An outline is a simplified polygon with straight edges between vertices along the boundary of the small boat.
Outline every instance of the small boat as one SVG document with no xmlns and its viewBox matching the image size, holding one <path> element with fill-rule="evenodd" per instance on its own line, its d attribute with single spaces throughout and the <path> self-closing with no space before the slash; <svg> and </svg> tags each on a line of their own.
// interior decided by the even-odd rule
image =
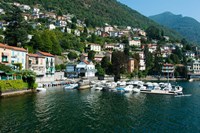
<svg viewBox="0 0 200 133">
<path fill-rule="evenodd" d="M 117 92 L 125 92 L 125 89 L 121 87 L 118 87 L 116 88 Z"/>
<path fill-rule="evenodd" d="M 41 92 L 46 92 L 46 88 L 36 88 L 36 91 Z"/>
<path fill-rule="evenodd" d="M 129 85 L 125 87 L 124 90 L 126 92 L 132 92 L 133 90 L 133 85 Z"/>
<path fill-rule="evenodd" d="M 103 87 L 99 87 L 99 86 L 95 88 L 96 91 L 100 91 L 104 88 Z"/>
<path fill-rule="evenodd" d="M 193 79 L 189 79 L 189 82 L 193 82 L 195 80 Z"/>
<path fill-rule="evenodd" d="M 70 89 L 68 90 L 73 89 L 74 89 L 78 88 L 78 84 L 68 84 L 63 87 L 65 89 Z"/>
</svg>

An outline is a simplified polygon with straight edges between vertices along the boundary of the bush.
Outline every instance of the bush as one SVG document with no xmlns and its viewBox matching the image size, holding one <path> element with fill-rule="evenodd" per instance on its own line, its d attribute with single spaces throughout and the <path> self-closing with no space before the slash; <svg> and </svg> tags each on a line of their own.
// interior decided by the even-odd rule
<svg viewBox="0 0 200 133">
<path fill-rule="evenodd" d="M 28 83 L 26 83 L 21 80 L 0 80 L 0 91 L 3 92 L 15 91 L 20 90 L 28 89 Z"/>
</svg>

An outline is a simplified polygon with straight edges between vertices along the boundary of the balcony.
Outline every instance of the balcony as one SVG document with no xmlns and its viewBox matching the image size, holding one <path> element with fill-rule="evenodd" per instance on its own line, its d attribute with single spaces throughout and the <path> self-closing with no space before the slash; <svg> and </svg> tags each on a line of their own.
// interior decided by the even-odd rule
<svg viewBox="0 0 200 133">
<path fill-rule="evenodd" d="M 12 58 L 17 58 L 17 55 L 13 56 L 10 57 Z"/>
</svg>

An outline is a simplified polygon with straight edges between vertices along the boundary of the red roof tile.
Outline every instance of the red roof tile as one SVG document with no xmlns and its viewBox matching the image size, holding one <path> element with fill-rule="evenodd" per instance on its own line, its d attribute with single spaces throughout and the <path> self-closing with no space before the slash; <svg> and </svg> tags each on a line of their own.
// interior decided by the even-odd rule
<svg viewBox="0 0 200 133">
<path fill-rule="evenodd" d="M 46 58 L 43 56 L 41 56 L 37 54 L 28 54 L 28 56 L 33 57 Z"/>
<path fill-rule="evenodd" d="M 4 44 L 0 43 L 0 47 L 3 48 L 9 49 L 17 51 L 27 52 L 27 50 L 23 48 L 11 46 Z"/>
<path fill-rule="evenodd" d="M 51 54 L 46 52 L 39 51 L 38 53 L 44 56 L 54 57 L 55 56 Z"/>
</svg>

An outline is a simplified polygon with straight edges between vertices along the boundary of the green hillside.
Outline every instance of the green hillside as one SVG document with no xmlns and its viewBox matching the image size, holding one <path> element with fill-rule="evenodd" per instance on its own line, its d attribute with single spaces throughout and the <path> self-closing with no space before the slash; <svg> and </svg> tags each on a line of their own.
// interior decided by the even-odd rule
<svg viewBox="0 0 200 133">
<path fill-rule="evenodd" d="M 96 26 L 102 26 L 105 24 L 103 23 L 108 23 L 112 25 L 124 26 L 128 26 L 139 27 L 145 29 L 149 27 L 150 26 L 155 26 L 159 28 L 164 30 L 165 34 L 171 37 L 176 39 L 180 39 L 181 37 L 179 34 L 173 31 L 163 27 L 159 25 L 153 21 L 128 7 L 120 3 L 115 0 L 36 0 L 32 1 L 28 0 L 6 0 L 6 2 L 17 2 L 30 5 L 40 4 L 44 9 L 45 10 L 49 11 L 62 12 L 62 14 L 70 13 L 75 15 L 78 18 L 82 20 L 87 20 L 87 21 L 90 25 L 91 26 L 95 27 Z"/>
<path fill-rule="evenodd" d="M 181 15 L 175 15 L 169 12 L 166 12 L 161 14 L 153 16 L 150 16 L 151 19 L 160 24 L 177 31 L 179 33 L 187 39 L 193 42 L 200 44 L 200 23 L 194 19 L 189 17 L 184 17 Z"/>
</svg>

